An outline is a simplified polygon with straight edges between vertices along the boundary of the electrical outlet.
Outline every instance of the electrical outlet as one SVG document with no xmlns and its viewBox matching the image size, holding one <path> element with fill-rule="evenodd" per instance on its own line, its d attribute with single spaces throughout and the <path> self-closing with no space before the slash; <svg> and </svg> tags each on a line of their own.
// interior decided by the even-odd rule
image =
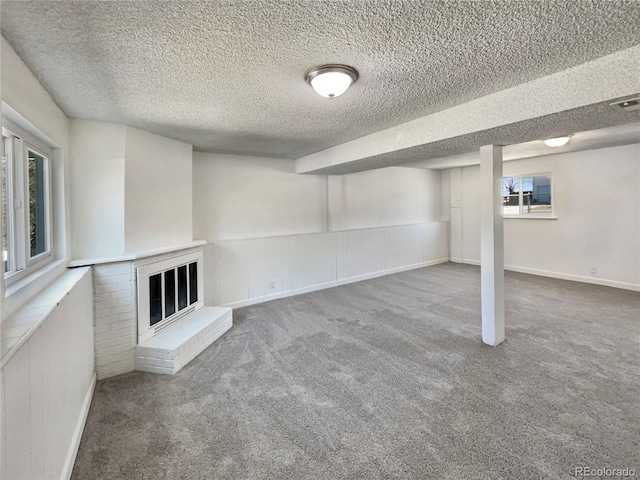
<svg viewBox="0 0 640 480">
<path fill-rule="evenodd" d="M 590 268 L 590 273 L 594 275 L 597 275 L 598 271 L 598 267 L 594 265 L 593 264 Z"/>
<path fill-rule="evenodd" d="M 268 288 L 270 289 L 274 289 L 276 285 L 274 284 L 276 284 L 275 280 L 269 280 L 268 284 Z"/>
</svg>

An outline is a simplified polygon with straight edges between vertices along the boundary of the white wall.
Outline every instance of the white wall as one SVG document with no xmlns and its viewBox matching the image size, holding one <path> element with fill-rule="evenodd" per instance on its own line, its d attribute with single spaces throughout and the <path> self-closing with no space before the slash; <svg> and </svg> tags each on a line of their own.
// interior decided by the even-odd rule
<svg viewBox="0 0 640 480">
<path fill-rule="evenodd" d="M 71 198 L 75 199 L 72 210 L 72 246 L 75 258 L 86 258 L 116 255 L 125 252 L 124 224 L 125 214 L 125 187 L 124 183 L 125 167 L 125 151 L 126 127 L 122 125 L 80 120 L 71 120 L 72 149 L 71 156 Z"/>
<path fill-rule="evenodd" d="M 444 221 L 449 221 L 450 219 L 451 197 L 450 172 L 449 170 L 441 171 L 441 219 Z"/>
<path fill-rule="evenodd" d="M 474 167 L 462 168 L 460 177 L 461 185 L 461 213 L 462 225 L 461 232 L 463 259 L 471 258 L 480 261 L 480 204 L 479 200 L 480 196 L 480 166 L 472 166 Z"/>
<path fill-rule="evenodd" d="M 232 304 L 236 306 L 317 289 L 448 259 L 448 225 L 441 222 L 441 172 L 418 169 L 392 168 L 341 176 L 296 175 L 293 170 L 294 162 L 289 160 L 203 153 L 194 153 L 194 237 L 211 242 L 205 247 L 205 302 L 210 305 Z"/>
<path fill-rule="evenodd" d="M 26 130 L 37 130 L 45 136 L 47 145 L 54 147 L 52 154 L 52 166 L 53 234 L 54 246 L 53 253 L 56 260 L 60 260 L 58 266 L 17 291 L 12 289 L 11 298 L 5 300 L 3 292 L 2 313 L 7 316 L 63 272 L 66 267 L 65 261 L 70 257 L 70 248 L 69 181 L 69 120 L 3 37 L 0 44 L 1 75 L 3 111 L 7 111 L 5 105 L 19 114 L 21 122 L 18 126 Z"/>
<path fill-rule="evenodd" d="M 41 325 L 3 366 L 0 372 L 2 383 L 2 448 L 0 478 L 8 480 L 19 479 L 57 479 L 69 476 L 78 446 L 93 387 L 94 376 L 93 327 L 93 288 L 91 270 L 86 268 L 84 274 L 69 294 L 65 296 Z"/>
<path fill-rule="evenodd" d="M 93 372 L 93 312 L 91 276 L 88 272 L 73 291 L 65 297 L 39 328 L 3 367 L 0 377 L 0 395 L 1 409 L 0 442 L 2 446 L 0 479 L 59 478 L 65 468 L 72 464 L 76 445 L 73 439 L 79 439 L 78 424 L 82 417 Z M 66 269 L 67 262 L 71 255 L 70 214 L 70 153 L 69 120 L 3 37 L 1 43 L 1 75 L 3 112 L 15 112 L 19 117 L 19 127 L 29 131 L 39 131 L 53 149 L 52 156 L 52 179 L 54 262 L 53 267 L 40 272 L 33 278 L 12 285 L 7 292 L 0 292 L 3 320 L 49 285 L 55 284 Z"/>
<path fill-rule="evenodd" d="M 505 265 L 509 268 L 528 272 L 640 290 L 640 144 L 570 153 L 506 162 L 504 166 L 504 176 L 525 173 L 553 172 L 555 220 L 519 219 L 505 219 Z M 460 218 L 455 215 L 453 201 L 455 169 L 451 171 L 452 206 L 451 211 L 452 245 L 452 257 L 471 263 L 479 262 L 480 252 L 479 206 L 477 201 L 479 184 L 479 166 L 461 168 L 461 198 Z M 461 245 L 454 245 L 453 231 L 461 231 Z M 591 265 L 597 266 L 598 274 L 590 274 Z"/>
<path fill-rule="evenodd" d="M 193 164 L 194 238 L 212 241 L 320 232 L 326 230 L 326 176 L 295 175 L 293 160 L 194 152 Z"/>
<path fill-rule="evenodd" d="M 448 222 L 434 222 L 427 224 L 419 224 L 289 236 L 215 242 L 205 245 L 205 303 L 209 305 L 231 305 L 236 307 L 365 279 L 431 264 L 448 261 Z"/>
<path fill-rule="evenodd" d="M 441 219 L 441 184 L 439 171 L 395 167 L 341 176 L 298 175 L 294 173 L 294 162 L 290 160 L 205 153 L 195 152 L 194 157 L 194 238 L 214 241 L 255 238 L 356 229 L 435 222 Z"/>
<path fill-rule="evenodd" d="M 94 121 L 72 120 L 72 206 L 74 259 L 85 259 L 120 256 L 124 253 L 189 243 L 192 239 L 192 146 L 126 126 Z"/>
<path fill-rule="evenodd" d="M 386 168 L 340 176 L 331 176 L 329 183 L 329 198 L 331 225 L 332 230 L 342 230 L 423 223 L 429 223 L 441 220 L 441 172 L 433 170 L 395 167 Z"/>
<path fill-rule="evenodd" d="M 125 162 L 125 250 L 129 252 L 182 244 L 192 241 L 192 146 L 127 126 Z"/>
<path fill-rule="evenodd" d="M 1 57 L 2 67 L 1 71 L 2 93 L 2 99 L 44 133 L 57 142 L 65 149 L 69 146 L 69 131 L 68 118 L 57 105 L 5 39 L 1 38 Z"/>
</svg>

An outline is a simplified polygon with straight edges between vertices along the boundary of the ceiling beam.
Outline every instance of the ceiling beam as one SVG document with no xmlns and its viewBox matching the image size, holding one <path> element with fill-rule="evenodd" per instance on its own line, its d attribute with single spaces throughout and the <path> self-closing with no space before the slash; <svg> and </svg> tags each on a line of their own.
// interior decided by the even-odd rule
<svg viewBox="0 0 640 480">
<path fill-rule="evenodd" d="M 631 96 L 640 93 L 640 45 L 638 45 L 572 68 L 435 113 L 295 160 L 297 173 L 340 174 L 402 164 L 423 159 L 431 154 L 433 158 L 473 151 L 486 144 L 510 144 L 533 140 L 532 134 L 543 134 L 547 137 L 639 121 L 638 111 L 631 115 L 615 111 L 606 104 L 612 100 Z"/>
</svg>

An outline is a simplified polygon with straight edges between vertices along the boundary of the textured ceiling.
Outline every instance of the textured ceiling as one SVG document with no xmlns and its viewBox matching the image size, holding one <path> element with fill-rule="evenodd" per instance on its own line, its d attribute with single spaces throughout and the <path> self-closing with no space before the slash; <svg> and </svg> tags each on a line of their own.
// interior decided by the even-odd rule
<svg viewBox="0 0 640 480">
<path fill-rule="evenodd" d="M 401 166 L 415 162 L 452 156 L 477 151 L 480 146 L 489 144 L 512 145 L 542 139 L 556 137 L 558 132 L 581 132 L 628 124 L 640 125 L 640 110 L 625 112 L 611 107 L 608 102 L 604 102 L 511 124 L 424 144 L 414 147 L 396 150 L 388 153 L 368 157 L 349 162 L 309 171 L 304 173 L 328 175 L 339 175 L 393 166 Z"/>
<path fill-rule="evenodd" d="M 123 123 L 193 144 L 199 150 L 296 158 L 621 50 L 640 43 L 640 2 L 600 0 L 477 1 L 342 0 L 128 1 L 2 1 L 1 32 L 69 117 Z M 332 101 L 319 96 L 303 81 L 304 72 L 324 63 L 346 63 L 360 70 L 360 80 L 344 95 Z"/>
<path fill-rule="evenodd" d="M 578 132 L 572 135 L 568 143 L 561 147 L 548 147 L 539 139 L 522 143 L 506 145 L 503 149 L 503 161 L 509 161 L 537 157 L 604 148 L 633 144 L 640 144 L 640 123 L 630 123 L 601 129 Z M 446 169 L 480 164 L 480 153 L 477 149 L 468 153 L 436 158 L 409 163 L 405 163 L 398 166 L 413 168 Z"/>
</svg>

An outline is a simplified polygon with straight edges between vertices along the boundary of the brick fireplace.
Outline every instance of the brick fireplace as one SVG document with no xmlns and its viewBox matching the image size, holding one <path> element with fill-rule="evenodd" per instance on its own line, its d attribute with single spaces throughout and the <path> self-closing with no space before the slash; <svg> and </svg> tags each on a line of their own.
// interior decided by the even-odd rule
<svg viewBox="0 0 640 480">
<path fill-rule="evenodd" d="M 73 266 L 92 265 L 94 286 L 94 342 L 96 369 L 99 379 L 113 376 L 137 370 L 169 374 L 175 373 L 225 332 L 232 326 L 231 308 L 204 307 L 204 280 L 202 242 L 194 242 L 186 246 L 140 252 L 115 258 L 80 261 L 74 261 Z"/>
</svg>

